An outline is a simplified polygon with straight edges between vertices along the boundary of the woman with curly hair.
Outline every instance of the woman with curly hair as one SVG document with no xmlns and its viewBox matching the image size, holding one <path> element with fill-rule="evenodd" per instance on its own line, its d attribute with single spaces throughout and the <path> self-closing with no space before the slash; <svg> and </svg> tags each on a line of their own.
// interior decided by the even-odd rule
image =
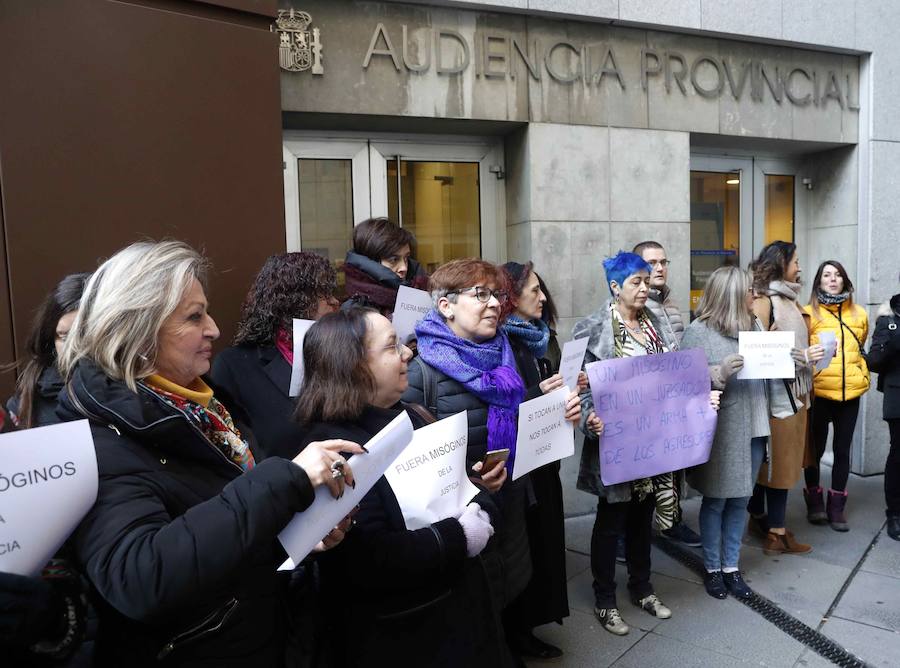
<svg viewBox="0 0 900 668">
<path fill-rule="evenodd" d="M 241 317 L 233 345 L 216 356 L 211 375 L 219 388 L 230 395 L 229 405 L 244 413 L 258 440 L 261 457 L 281 456 L 290 459 L 298 454 L 303 433 L 298 424 L 292 420 L 295 401 L 289 395 L 293 353 L 292 322 L 294 318 L 316 320 L 338 309 L 338 302 L 333 295 L 336 287 L 335 271 L 327 259 L 312 252 L 293 252 L 270 256 L 260 271 L 243 303 Z"/>
</svg>

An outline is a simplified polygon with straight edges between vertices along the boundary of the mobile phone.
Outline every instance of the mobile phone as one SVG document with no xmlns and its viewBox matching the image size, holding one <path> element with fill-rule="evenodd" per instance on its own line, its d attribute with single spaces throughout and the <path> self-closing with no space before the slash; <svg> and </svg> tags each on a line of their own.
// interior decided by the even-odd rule
<svg viewBox="0 0 900 668">
<path fill-rule="evenodd" d="M 488 451 L 483 461 L 482 473 L 493 469 L 498 463 L 507 461 L 510 453 L 510 448 L 504 448 L 502 449 Z"/>
</svg>

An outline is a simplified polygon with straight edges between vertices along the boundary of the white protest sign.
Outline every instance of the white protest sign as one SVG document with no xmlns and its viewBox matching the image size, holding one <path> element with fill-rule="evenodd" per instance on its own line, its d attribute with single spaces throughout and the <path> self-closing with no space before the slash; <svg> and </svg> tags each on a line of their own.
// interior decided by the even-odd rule
<svg viewBox="0 0 900 668">
<path fill-rule="evenodd" d="M 827 368 L 836 353 L 837 343 L 835 333 L 831 331 L 823 331 L 818 336 L 820 345 L 825 348 L 824 356 L 820 361 L 816 362 L 815 367 L 817 371 L 821 371 Z"/>
<path fill-rule="evenodd" d="M 574 452 L 574 433 L 573 424 L 565 419 L 566 400 L 571 391 L 567 388 L 561 388 L 550 393 L 522 403 L 519 407 L 518 430 L 513 475 L 511 479 L 516 480 L 531 471 L 543 465 L 571 456 Z"/>
<path fill-rule="evenodd" d="M 565 343 L 562 350 L 559 371 L 563 378 L 564 383 L 570 390 L 577 391 L 577 379 L 581 369 L 587 345 L 589 341 L 589 337 L 585 337 Z"/>
<path fill-rule="evenodd" d="M 744 365 L 737 375 L 737 379 L 770 379 L 791 378 L 795 377 L 795 366 L 790 353 L 795 344 L 795 334 L 790 331 L 743 331 L 738 333 L 738 353 L 743 356 Z"/>
<path fill-rule="evenodd" d="M 389 467 L 384 474 L 392 488 L 402 511 L 407 529 L 413 530 L 423 528 L 448 517 L 456 517 L 478 492 L 478 488 L 469 480 L 466 464 L 466 454 L 468 435 L 467 411 L 457 414 L 416 430 L 411 443 Z"/>
<path fill-rule="evenodd" d="M 304 375 L 303 362 L 303 341 L 307 332 L 311 327 L 315 321 L 294 318 L 293 321 L 292 331 L 293 339 L 293 360 L 291 378 L 290 383 L 289 396 L 294 397 L 298 396 L 302 385 Z"/>
<path fill-rule="evenodd" d="M 61 546 L 94 504 L 98 491 L 98 474 L 95 450 L 88 421 L 82 420 L 15 432 L 0 436 L 0 571 L 34 577 Z"/>
<path fill-rule="evenodd" d="M 399 341 L 406 343 L 416 338 L 415 331 L 415 325 L 434 307 L 430 294 L 425 291 L 400 285 L 392 318 L 392 322 Z"/>
<path fill-rule="evenodd" d="M 278 538 L 289 557 L 277 570 L 293 570 L 333 528 L 356 507 L 384 473 L 388 467 L 408 445 L 413 437 L 413 427 L 406 412 L 402 412 L 369 441 L 365 445 L 368 453 L 350 456 L 347 462 L 352 470 L 355 482 L 355 489 L 347 485 L 341 498 L 335 499 L 325 484 L 317 487 L 314 502 L 303 512 L 297 514 L 279 534 Z"/>
</svg>

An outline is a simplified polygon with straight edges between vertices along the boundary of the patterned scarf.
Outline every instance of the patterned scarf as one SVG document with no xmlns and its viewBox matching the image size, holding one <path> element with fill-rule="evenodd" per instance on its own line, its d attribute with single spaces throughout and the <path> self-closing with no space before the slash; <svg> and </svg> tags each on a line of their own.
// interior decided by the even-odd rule
<svg viewBox="0 0 900 668">
<path fill-rule="evenodd" d="M 419 354 L 427 364 L 460 383 L 470 392 L 489 405 L 487 426 L 488 432 L 488 450 L 495 450 L 507 448 L 511 451 L 506 466 L 511 472 L 514 460 L 517 430 L 517 412 L 525 394 L 524 384 L 516 369 L 514 354 L 506 336 L 501 330 L 494 338 L 478 343 L 461 338 L 455 334 L 433 308 L 416 326 Z"/>
<path fill-rule="evenodd" d="M 212 396 L 212 391 L 201 381 L 197 381 L 209 392 L 208 404 L 204 406 L 196 400 L 187 398 L 180 393 L 173 392 L 177 385 L 159 377 L 144 378 L 143 383 L 166 403 L 187 416 L 201 431 L 210 442 L 231 461 L 247 471 L 255 467 L 255 461 L 249 446 L 236 427 L 230 414 L 224 406 Z M 184 393 L 194 395 L 196 399 L 205 400 L 206 393 L 188 390 Z M 167 385 L 170 389 L 162 389 L 161 384 Z"/>
<path fill-rule="evenodd" d="M 832 294 L 823 292 L 820 288 L 817 292 L 817 298 L 820 304 L 832 305 L 843 304 L 850 296 L 850 292 L 846 291 L 838 294 Z"/>
<path fill-rule="evenodd" d="M 652 324 L 646 310 L 639 311 L 637 318 L 640 329 L 644 336 L 644 342 L 638 341 L 629 330 L 623 318 L 615 304 L 611 302 L 610 307 L 613 320 L 616 326 L 615 347 L 616 357 L 630 357 L 642 354 L 638 352 L 641 347 L 645 350 L 643 354 L 656 354 L 668 352 L 668 350 Z"/>
<path fill-rule="evenodd" d="M 515 315 L 510 315 L 501 329 L 510 338 L 515 338 L 521 341 L 528 349 L 536 359 L 541 359 L 546 355 L 550 338 L 550 328 L 543 320 L 536 320 L 526 321 Z"/>
</svg>

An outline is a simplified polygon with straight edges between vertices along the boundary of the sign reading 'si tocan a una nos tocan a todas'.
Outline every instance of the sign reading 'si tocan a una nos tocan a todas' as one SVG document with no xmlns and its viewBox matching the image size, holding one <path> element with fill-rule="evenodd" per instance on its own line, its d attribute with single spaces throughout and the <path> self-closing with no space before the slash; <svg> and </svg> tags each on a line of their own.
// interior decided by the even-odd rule
<svg viewBox="0 0 900 668">
<path fill-rule="evenodd" d="M 859 107 L 859 61 L 853 56 L 598 24 L 390 3 L 310 1 L 294 8 L 282 2 L 281 24 L 292 10 L 307 18 L 304 35 L 281 30 L 282 94 L 284 111 L 354 113 L 593 124 L 855 142 Z M 297 71 L 297 61 L 312 63 L 303 71 Z"/>
</svg>

